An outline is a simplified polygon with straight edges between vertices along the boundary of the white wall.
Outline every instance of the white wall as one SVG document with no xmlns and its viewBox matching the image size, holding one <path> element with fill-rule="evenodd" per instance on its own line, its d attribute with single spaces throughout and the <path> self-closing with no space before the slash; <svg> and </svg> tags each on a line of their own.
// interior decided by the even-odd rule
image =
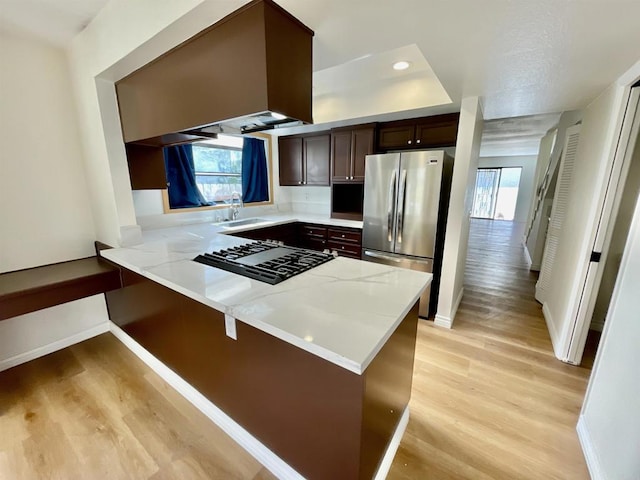
<svg viewBox="0 0 640 480">
<path fill-rule="evenodd" d="M 637 480 L 640 476 L 640 410 L 638 402 L 640 398 L 640 371 L 637 366 L 640 359 L 640 330 L 638 293 L 640 284 L 640 201 L 635 206 L 634 216 L 613 298 L 579 421 L 578 430 L 592 478 L 596 480 Z"/>
<path fill-rule="evenodd" d="M 94 230 L 81 154 L 79 133 L 64 51 L 29 38 L 3 34 L 0 38 L 0 132 L 0 240 L 0 272 L 15 270 L 93 255 Z"/>
<path fill-rule="evenodd" d="M 90 256 L 94 254 L 93 242 L 95 235 L 81 153 L 80 141 L 66 57 L 63 51 L 36 40 L 4 33 L 0 38 L 0 153 L 0 272 L 4 272 Z M 100 295 L 10 319 L 0 322 L 0 370 L 10 367 L 84 339 L 106 330 L 108 324 L 104 297 Z"/>
<path fill-rule="evenodd" d="M 529 207 L 532 199 L 534 187 L 534 179 L 536 168 L 537 156 L 533 155 L 527 156 L 512 156 L 490 157 L 479 157 L 478 168 L 515 167 L 522 167 L 518 194 L 514 218 L 515 222 L 526 222 L 529 212 Z"/>
<path fill-rule="evenodd" d="M 548 296 L 543 306 L 544 315 L 548 325 L 555 353 L 558 358 L 564 360 L 568 359 L 568 347 L 572 333 L 579 300 L 595 235 L 595 226 L 599 209 L 604 197 L 606 176 L 611 164 L 616 140 L 615 136 L 621 122 L 620 110 L 623 104 L 623 93 L 620 87 L 613 85 L 604 92 L 585 109 L 576 160 L 576 166 L 571 185 L 565 218 L 559 238 L 553 276 L 551 278 Z"/>
<path fill-rule="evenodd" d="M 557 138 L 558 130 L 556 126 L 555 128 L 550 129 L 540 141 L 533 181 L 533 192 L 531 201 L 529 205 L 529 212 L 527 216 L 527 228 L 532 224 L 536 205 L 538 187 L 541 186 L 550 163 L 552 151 Z"/>
<path fill-rule="evenodd" d="M 178 2 L 158 2 L 154 0 L 111 0 L 88 26 L 73 41 L 68 51 L 83 140 L 83 154 L 91 196 L 91 205 L 96 221 L 96 236 L 100 240 L 113 245 L 119 245 L 126 230 L 137 222 L 120 128 L 114 82 L 147 63 L 241 6 L 244 0 L 230 0 L 223 2 L 205 2 L 201 0 L 185 0 Z"/>
<path fill-rule="evenodd" d="M 435 321 L 436 325 L 451 328 L 457 310 L 463 294 L 463 284 L 468 242 L 470 221 L 483 125 L 483 118 L 482 111 L 478 97 L 467 97 L 462 100 L 450 199 L 449 211 L 443 257 L 443 262 L 439 297 Z"/>
<path fill-rule="evenodd" d="M 82 341 L 108 331 L 109 327 L 108 318 L 104 295 L 100 294 L 4 320 L 0 322 L 0 371 L 7 369 Z"/>
</svg>

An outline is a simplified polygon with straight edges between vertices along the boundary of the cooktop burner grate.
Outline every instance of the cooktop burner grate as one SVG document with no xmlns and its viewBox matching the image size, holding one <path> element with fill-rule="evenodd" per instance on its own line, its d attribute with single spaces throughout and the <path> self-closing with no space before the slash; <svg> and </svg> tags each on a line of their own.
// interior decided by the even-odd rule
<svg viewBox="0 0 640 480">
<path fill-rule="evenodd" d="M 303 272 L 327 262 L 335 258 L 331 254 L 294 247 L 285 246 L 277 243 L 261 241 L 200 255 L 193 259 L 194 261 L 274 285 Z"/>
</svg>

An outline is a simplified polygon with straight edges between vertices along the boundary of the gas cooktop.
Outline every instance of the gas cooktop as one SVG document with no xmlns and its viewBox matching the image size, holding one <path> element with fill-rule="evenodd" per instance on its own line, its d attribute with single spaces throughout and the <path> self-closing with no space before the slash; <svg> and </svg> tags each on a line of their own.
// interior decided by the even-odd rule
<svg viewBox="0 0 640 480">
<path fill-rule="evenodd" d="M 333 259 L 333 255 L 326 253 L 294 247 L 286 246 L 279 243 L 258 241 L 249 244 L 204 254 L 197 256 L 194 261 L 274 285 L 310 269 L 316 267 Z"/>
</svg>

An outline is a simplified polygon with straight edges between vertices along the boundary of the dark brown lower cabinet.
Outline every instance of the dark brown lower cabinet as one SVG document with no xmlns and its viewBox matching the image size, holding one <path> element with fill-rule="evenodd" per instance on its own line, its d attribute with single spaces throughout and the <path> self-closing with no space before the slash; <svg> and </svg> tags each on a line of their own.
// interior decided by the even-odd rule
<svg viewBox="0 0 640 480">
<path fill-rule="evenodd" d="M 299 238 L 298 243 L 300 247 L 315 250 L 322 251 L 327 248 L 327 227 L 322 225 L 304 224 L 299 224 L 298 231 Z"/>
<path fill-rule="evenodd" d="M 362 243 L 361 239 L 362 235 L 362 231 L 358 229 L 342 227 L 330 227 L 327 229 L 328 247 L 331 251 L 336 251 L 339 255 L 357 259 L 361 259 L 361 249 Z"/>
<path fill-rule="evenodd" d="M 313 479 L 372 479 L 410 397 L 417 325 L 417 303 L 412 309 L 362 375 L 358 375 L 237 320 L 237 341 L 226 336 L 222 313 L 123 268 L 123 288 L 106 294 L 110 318 L 130 336 L 184 379 L 306 478 Z"/>
<path fill-rule="evenodd" d="M 263 240 L 282 241 L 285 245 L 296 246 L 298 243 L 298 233 L 296 223 L 289 223 L 287 224 L 277 225 L 261 228 L 254 229 L 236 233 L 232 233 L 231 235 L 254 240 Z"/>
</svg>

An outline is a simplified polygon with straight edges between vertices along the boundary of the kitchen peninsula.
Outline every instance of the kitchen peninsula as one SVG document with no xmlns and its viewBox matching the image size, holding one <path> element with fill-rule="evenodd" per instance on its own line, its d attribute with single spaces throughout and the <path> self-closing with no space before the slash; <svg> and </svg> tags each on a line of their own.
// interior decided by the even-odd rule
<svg viewBox="0 0 640 480">
<path fill-rule="evenodd" d="M 196 224 L 145 231 L 143 245 L 101 251 L 102 256 L 121 267 L 123 287 L 106 295 L 115 334 L 128 336 L 163 363 L 302 476 L 309 478 L 373 479 L 385 455 L 393 438 L 397 443 L 408 418 L 418 313 L 417 302 L 432 275 L 348 258 L 339 257 L 278 284 L 271 285 L 194 262 L 193 258 L 199 254 L 246 244 L 250 240 L 223 234 L 240 231 L 213 224 Z M 263 224 L 243 227 L 249 229 L 294 222 L 295 218 L 283 216 L 268 219 Z"/>
</svg>

